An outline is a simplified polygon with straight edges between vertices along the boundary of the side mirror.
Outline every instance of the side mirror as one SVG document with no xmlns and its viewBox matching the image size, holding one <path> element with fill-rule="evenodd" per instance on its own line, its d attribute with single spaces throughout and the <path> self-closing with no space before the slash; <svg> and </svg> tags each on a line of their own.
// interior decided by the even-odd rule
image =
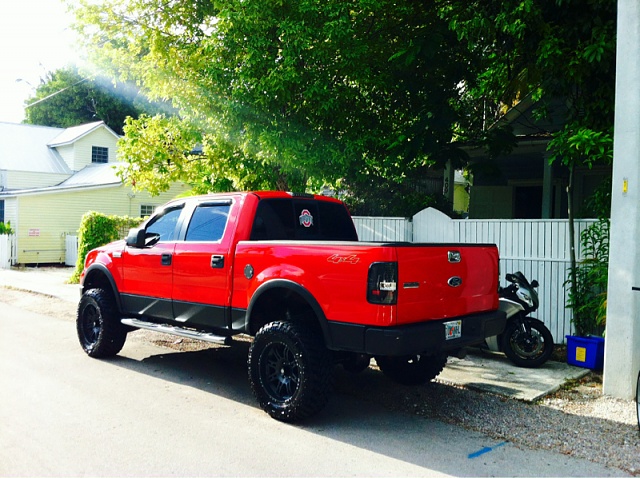
<svg viewBox="0 0 640 478">
<path fill-rule="evenodd" d="M 126 239 L 126 245 L 131 247 L 138 248 L 145 248 L 145 237 L 146 233 L 144 228 L 135 228 L 130 230 L 128 235 Z"/>
<path fill-rule="evenodd" d="M 534 279 L 533 281 L 532 279 L 531 285 L 533 288 L 537 288 L 539 285 L 538 281 Z"/>
</svg>

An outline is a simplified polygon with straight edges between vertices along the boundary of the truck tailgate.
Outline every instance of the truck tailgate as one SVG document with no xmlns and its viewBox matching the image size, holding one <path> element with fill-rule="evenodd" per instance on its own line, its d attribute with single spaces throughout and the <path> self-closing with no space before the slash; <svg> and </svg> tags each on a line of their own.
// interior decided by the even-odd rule
<svg viewBox="0 0 640 478">
<path fill-rule="evenodd" d="M 450 318 L 498 309 L 498 250 L 494 244 L 408 244 L 397 246 L 398 270 L 398 290 L 397 311 L 398 325 L 424 321 Z"/>
</svg>

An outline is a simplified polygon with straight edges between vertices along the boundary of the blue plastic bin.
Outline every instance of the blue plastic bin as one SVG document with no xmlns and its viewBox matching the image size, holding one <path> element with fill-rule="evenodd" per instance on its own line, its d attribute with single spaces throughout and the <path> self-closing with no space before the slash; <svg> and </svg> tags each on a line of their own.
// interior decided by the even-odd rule
<svg viewBox="0 0 640 478">
<path fill-rule="evenodd" d="M 602 369 L 604 360 L 604 338 L 595 336 L 581 337 L 567 335 L 567 364 L 597 370 Z"/>
</svg>

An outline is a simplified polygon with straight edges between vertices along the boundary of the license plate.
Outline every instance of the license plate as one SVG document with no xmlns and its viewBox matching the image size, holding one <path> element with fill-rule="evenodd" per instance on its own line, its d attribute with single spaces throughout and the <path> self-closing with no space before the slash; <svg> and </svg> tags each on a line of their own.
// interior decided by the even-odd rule
<svg viewBox="0 0 640 478">
<path fill-rule="evenodd" d="M 444 322 L 445 328 L 445 339 L 448 340 L 460 338 L 462 334 L 462 323 L 461 319 L 456 321 Z"/>
</svg>

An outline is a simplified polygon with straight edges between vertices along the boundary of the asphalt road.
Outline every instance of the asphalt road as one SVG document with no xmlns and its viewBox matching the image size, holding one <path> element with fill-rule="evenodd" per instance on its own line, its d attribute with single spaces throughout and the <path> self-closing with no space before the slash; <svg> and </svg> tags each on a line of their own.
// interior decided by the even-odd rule
<svg viewBox="0 0 640 478">
<path fill-rule="evenodd" d="M 613 476 L 621 473 L 596 464 L 547 451 L 525 450 L 461 428 L 405 414 L 390 412 L 372 402 L 337 394 L 321 414 L 302 425 L 288 425 L 272 420 L 256 406 L 248 385 L 242 352 L 227 347 L 194 352 L 177 352 L 152 345 L 133 334 L 118 357 L 107 360 L 92 360 L 82 352 L 75 336 L 75 324 L 69 320 L 34 313 L 2 301 L 0 287 L 0 475 L 7 476 L 456 476 Z"/>
</svg>

